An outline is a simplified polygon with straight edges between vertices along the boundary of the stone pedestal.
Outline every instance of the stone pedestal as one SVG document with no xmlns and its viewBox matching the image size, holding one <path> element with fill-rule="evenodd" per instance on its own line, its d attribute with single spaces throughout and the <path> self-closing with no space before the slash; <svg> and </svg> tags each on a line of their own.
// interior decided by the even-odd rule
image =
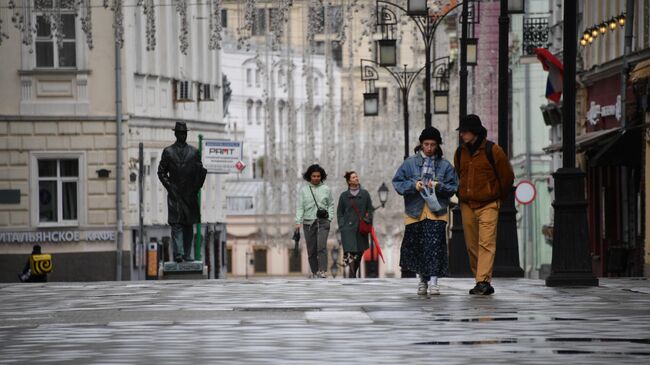
<svg viewBox="0 0 650 365">
<path fill-rule="evenodd" d="M 163 265 L 162 280 L 195 279 L 208 279 L 207 268 L 201 261 L 194 261 L 192 262 L 183 262 L 179 263 L 173 262 L 165 262 Z"/>
</svg>

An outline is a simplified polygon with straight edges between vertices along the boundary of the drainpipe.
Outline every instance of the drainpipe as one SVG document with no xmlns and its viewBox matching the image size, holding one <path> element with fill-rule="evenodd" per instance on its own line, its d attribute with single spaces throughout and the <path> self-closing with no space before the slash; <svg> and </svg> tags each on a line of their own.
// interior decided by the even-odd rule
<svg viewBox="0 0 650 365">
<path fill-rule="evenodd" d="M 628 79 L 629 66 L 627 57 L 631 52 L 632 48 L 633 36 L 634 20 L 635 0 L 627 0 L 626 7 L 626 20 L 624 44 L 624 50 L 622 62 L 621 83 L 621 124 L 624 129 L 627 125 L 626 106 L 627 79 Z"/>
<path fill-rule="evenodd" d="M 115 103 L 117 144 L 116 155 L 116 220 L 117 224 L 116 247 L 116 280 L 121 282 L 122 278 L 123 222 L 121 200 L 122 191 L 121 187 L 122 177 L 122 106 L 121 79 L 121 46 L 116 42 L 115 47 Z"/>
</svg>

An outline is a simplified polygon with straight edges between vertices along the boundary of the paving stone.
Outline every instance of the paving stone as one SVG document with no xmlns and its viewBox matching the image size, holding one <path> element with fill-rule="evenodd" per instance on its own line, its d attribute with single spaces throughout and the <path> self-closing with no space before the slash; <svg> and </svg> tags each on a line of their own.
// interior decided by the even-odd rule
<svg viewBox="0 0 650 365">
<path fill-rule="evenodd" d="M 643 279 L 601 279 L 601 286 L 594 288 L 548 288 L 539 280 L 513 279 L 495 279 L 496 296 L 476 297 L 466 294 L 473 283 L 468 279 L 441 279 L 441 296 L 424 297 L 416 295 L 417 279 L 303 280 L 263 279 L 259 280 L 183 280 L 132 282 L 0 284 L 0 364 L 45 362 L 109 364 L 156 363 L 305 364 L 360 363 L 364 364 L 429 363 L 461 364 L 474 363 L 515 364 L 563 363 L 582 364 L 636 364 L 650 362 L 650 281 Z"/>
</svg>

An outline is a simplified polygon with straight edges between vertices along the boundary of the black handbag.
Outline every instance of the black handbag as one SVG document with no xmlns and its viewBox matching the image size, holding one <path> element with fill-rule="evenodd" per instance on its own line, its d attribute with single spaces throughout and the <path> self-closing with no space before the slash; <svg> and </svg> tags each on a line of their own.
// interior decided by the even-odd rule
<svg viewBox="0 0 650 365">
<path fill-rule="evenodd" d="M 328 219 L 329 217 L 328 211 L 326 209 L 322 209 L 319 207 L 312 189 L 309 187 L 313 198 L 317 208 L 317 215 L 316 213 L 317 218 L 322 219 Z"/>
</svg>

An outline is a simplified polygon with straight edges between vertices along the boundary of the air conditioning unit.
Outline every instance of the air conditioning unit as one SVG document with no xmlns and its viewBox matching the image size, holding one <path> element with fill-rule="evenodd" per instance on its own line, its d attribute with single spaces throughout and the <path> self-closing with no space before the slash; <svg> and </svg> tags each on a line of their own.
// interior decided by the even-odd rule
<svg viewBox="0 0 650 365">
<path fill-rule="evenodd" d="M 193 100 L 192 89 L 192 82 L 187 80 L 175 80 L 176 102 L 185 102 Z"/>
<path fill-rule="evenodd" d="M 198 85 L 199 95 L 199 101 L 212 101 L 214 100 L 213 89 L 213 85 L 209 84 L 200 84 Z"/>
</svg>

